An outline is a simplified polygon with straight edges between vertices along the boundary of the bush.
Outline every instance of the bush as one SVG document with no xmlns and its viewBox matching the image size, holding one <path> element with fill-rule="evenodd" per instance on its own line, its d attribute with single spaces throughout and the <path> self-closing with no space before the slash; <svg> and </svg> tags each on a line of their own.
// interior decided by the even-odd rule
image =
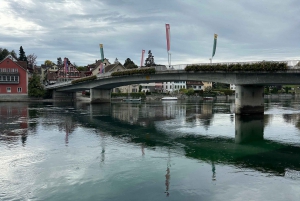
<svg viewBox="0 0 300 201">
<path fill-rule="evenodd" d="M 140 69 L 135 69 L 120 71 L 115 72 L 111 73 L 111 76 L 124 76 L 128 75 L 141 74 L 154 74 L 156 72 L 155 69 L 156 68 L 138 68 Z"/>
<path fill-rule="evenodd" d="M 89 81 L 97 79 L 97 76 L 95 75 L 91 76 L 90 76 L 77 79 L 71 81 L 72 84 L 74 84 L 82 82 Z"/>
<path fill-rule="evenodd" d="M 241 64 L 241 63 L 221 64 L 214 64 L 194 65 L 190 65 L 186 66 L 185 71 L 212 71 L 285 71 L 289 68 L 288 67 L 286 62 L 279 62 L 265 61 L 261 61 L 263 62 L 251 63 Z"/>
</svg>

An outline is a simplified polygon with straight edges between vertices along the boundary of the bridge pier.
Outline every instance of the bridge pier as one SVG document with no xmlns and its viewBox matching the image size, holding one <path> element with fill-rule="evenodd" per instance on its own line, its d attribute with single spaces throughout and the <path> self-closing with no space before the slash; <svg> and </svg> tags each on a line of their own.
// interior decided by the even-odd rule
<svg viewBox="0 0 300 201">
<path fill-rule="evenodd" d="M 76 99 L 76 92 L 61 92 L 54 90 L 52 92 L 52 99 L 56 101 L 75 101 Z"/>
<path fill-rule="evenodd" d="M 104 103 L 111 102 L 111 90 L 109 89 L 90 89 L 90 97 L 91 103 Z"/>
<path fill-rule="evenodd" d="M 243 115 L 244 114 L 263 114 L 264 112 L 264 86 L 248 85 L 238 85 L 237 87 L 236 85 L 235 96 L 235 114 L 239 114 Z"/>
</svg>

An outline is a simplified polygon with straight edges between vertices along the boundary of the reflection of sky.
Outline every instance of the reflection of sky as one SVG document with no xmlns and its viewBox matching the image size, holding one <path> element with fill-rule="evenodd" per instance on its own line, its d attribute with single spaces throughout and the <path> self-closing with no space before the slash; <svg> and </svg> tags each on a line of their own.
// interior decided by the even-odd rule
<svg viewBox="0 0 300 201">
<path fill-rule="evenodd" d="M 191 122 L 186 121 L 185 117 L 182 117 L 165 121 L 155 122 L 157 129 L 162 131 L 166 133 L 171 137 L 177 137 L 187 135 L 199 135 L 213 137 L 225 137 L 234 138 L 234 122 L 231 122 L 230 118 L 230 114 L 216 114 L 210 119 L 202 119 L 196 118 Z M 210 124 L 208 125 L 205 124 L 205 121 L 210 121 Z"/>
<path fill-rule="evenodd" d="M 183 149 L 171 150 L 169 154 L 167 149 L 158 146 L 152 147 L 146 147 L 142 151 L 142 145 L 135 143 L 130 143 L 125 139 L 118 136 L 114 137 L 107 133 L 103 133 L 100 124 L 97 129 L 85 127 L 79 124 L 69 136 L 68 144 L 65 143 L 66 132 L 56 125 L 64 120 L 58 114 L 56 117 L 38 118 L 36 131 L 31 130 L 25 147 L 18 145 L 11 147 L 0 146 L 0 190 L 0 200 L 5 197 L 9 200 L 17 199 L 46 200 L 93 200 L 95 197 L 100 200 L 160 200 L 165 198 L 165 180 L 166 170 L 169 164 L 170 170 L 170 200 L 184 200 L 188 197 L 192 200 L 235 200 L 246 199 L 250 196 L 255 200 L 283 200 L 287 198 L 298 201 L 300 188 L 298 184 L 299 178 L 277 177 L 253 170 L 224 164 L 216 164 L 216 181 L 212 181 L 212 164 L 193 158 L 186 157 Z M 201 135 L 209 137 L 223 137 L 234 138 L 234 122 L 229 114 L 216 113 L 206 119 L 194 118 L 190 121 L 186 120 L 185 112 L 175 112 L 175 118 L 155 122 L 155 126 L 158 130 L 168 134 L 170 138 L 185 135 Z M 265 129 L 265 139 L 283 142 L 297 142 L 299 138 L 299 132 L 293 124 L 285 122 L 282 116 L 282 114 L 267 114 L 269 121 Z M 296 175 L 299 173 L 291 170 L 290 174 Z M 281 190 L 280 196 L 276 195 L 277 189 Z M 210 125 L 206 124 L 209 119 Z"/>
</svg>

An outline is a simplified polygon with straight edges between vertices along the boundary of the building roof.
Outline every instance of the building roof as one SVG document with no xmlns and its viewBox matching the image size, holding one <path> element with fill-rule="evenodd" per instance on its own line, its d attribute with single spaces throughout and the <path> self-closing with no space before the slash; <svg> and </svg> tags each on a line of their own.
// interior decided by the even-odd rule
<svg viewBox="0 0 300 201">
<path fill-rule="evenodd" d="M 186 81 L 186 85 L 204 85 L 202 81 Z"/>
<path fill-rule="evenodd" d="M 27 71 L 27 62 L 25 61 L 14 61 L 14 59 L 9 57 L 9 55 L 1 61 L 0 60 L 0 64 L 3 63 L 5 62 L 3 61 L 10 60 L 14 62 L 14 63 L 24 70 Z M 25 64 L 26 62 L 26 66 Z"/>
<path fill-rule="evenodd" d="M 126 68 L 120 63 L 113 63 L 115 64 L 111 64 L 104 67 L 105 71 L 105 72 L 109 72 L 114 71 L 112 70 L 118 66 L 122 66 L 125 70 Z"/>
</svg>

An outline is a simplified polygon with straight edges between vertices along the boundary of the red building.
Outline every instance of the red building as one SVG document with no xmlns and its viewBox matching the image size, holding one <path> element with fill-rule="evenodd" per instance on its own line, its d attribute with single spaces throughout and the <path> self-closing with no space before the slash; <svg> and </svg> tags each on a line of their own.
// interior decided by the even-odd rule
<svg viewBox="0 0 300 201">
<path fill-rule="evenodd" d="M 27 62 L 17 61 L 12 57 L 10 55 L 3 59 L 0 63 L 0 94 L 1 96 L 5 95 L 4 97 L 8 95 L 27 95 L 28 93 L 28 77 L 27 66 Z"/>
<path fill-rule="evenodd" d="M 57 72 L 57 81 L 59 82 L 63 82 L 72 80 L 80 78 L 80 73 L 74 65 L 70 62 L 68 58 L 64 58 L 64 63 L 59 69 Z"/>
</svg>

